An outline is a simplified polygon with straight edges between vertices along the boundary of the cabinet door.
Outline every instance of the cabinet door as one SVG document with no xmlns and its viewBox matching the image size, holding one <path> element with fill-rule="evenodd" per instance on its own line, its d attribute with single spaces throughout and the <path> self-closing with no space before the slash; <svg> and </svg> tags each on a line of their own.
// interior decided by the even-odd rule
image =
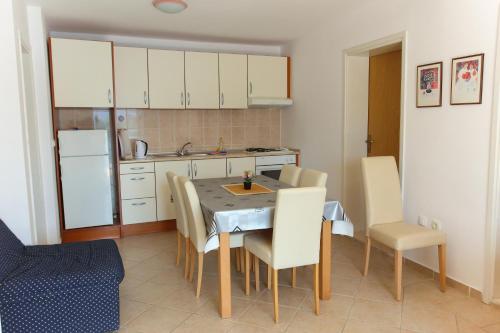
<svg viewBox="0 0 500 333">
<path fill-rule="evenodd" d="M 161 109 L 185 109 L 185 92 L 184 69 L 184 51 L 159 50 L 155 49 L 148 49 L 149 90 L 150 108 Z"/>
<path fill-rule="evenodd" d="M 218 159 L 194 160 L 192 160 L 192 165 L 193 179 L 198 179 L 215 178 L 226 177 L 226 158 L 220 158 Z"/>
<path fill-rule="evenodd" d="M 247 55 L 231 54 L 219 54 L 219 68 L 220 90 L 220 109 L 247 109 Z"/>
<path fill-rule="evenodd" d="M 233 177 L 242 176 L 245 171 L 251 171 L 255 174 L 255 157 L 246 157 L 244 158 L 228 158 L 227 161 L 227 176 L 229 177 Z"/>
<path fill-rule="evenodd" d="M 148 74 L 147 49 L 143 48 L 123 47 L 114 47 L 114 65 L 115 73 L 116 107 L 121 108 L 149 108 L 148 97 Z"/>
<path fill-rule="evenodd" d="M 288 89 L 287 68 L 287 57 L 265 56 L 248 55 L 248 97 L 286 98 Z"/>
<path fill-rule="evenodd" d="M 131 224 L 149 222 L 156 222 L 156 202 L 155 198 L 143 198 L 141 199 L 122 200 L 122 221 L 124 225 Z"/>
<path fill-rule="evenodd" d="M 102 107 L 107 108 L 113 106 L 113 82 L 112 59 L 112 42 L 106 42 L 90 41 L 67 39 L 51 38 L 50 42 L 54 97 L 54 103 L 55 107 Z"/>
<path fill-rule="evenodd" d="M 185 69 L 186 91 L 186 108 L 191 109 L 219 109 L 219 84 L 218 61 L 218 53 L 185 52 Z"/>
<path fill-rule="evenodd" d="M 166 175 L 167 171 L 175 172 L 179 176 L 185 176 L 191 179 L 191 174 L 190 169 L 191 165 L 191 161 L 167 161 L 163 162 L 155 162 L 156 181 L 157 217 L 159 221 L 174 219 L 176 218 L 175 207 L 173 200 L 172 193 L 167 180 Z"/>
</svg>

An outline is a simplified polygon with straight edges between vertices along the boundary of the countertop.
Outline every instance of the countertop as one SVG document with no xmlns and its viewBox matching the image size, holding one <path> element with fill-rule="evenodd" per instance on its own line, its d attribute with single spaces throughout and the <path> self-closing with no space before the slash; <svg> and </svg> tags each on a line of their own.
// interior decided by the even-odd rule
<svg viewBox="0 0 500 333">
<path fill-rule="evenodd" d="M 300 150 L 291 148 L 287 150 L 267 152 L 246 152 L 245 150 L 241 150 L 229 151 L 225 154 L 220 154 L 201 156 L 192 155 L 182 156 L 162 156 L 148 155 L 145 159 L 140 159 L 120 160 L 120 164 L 122 164 L 152 162 L 170 161 L 193 160 L 227 158 L 250 157 L 266 156 L 289 155 L 293 155 L 300 154 Z"/>
</svg>

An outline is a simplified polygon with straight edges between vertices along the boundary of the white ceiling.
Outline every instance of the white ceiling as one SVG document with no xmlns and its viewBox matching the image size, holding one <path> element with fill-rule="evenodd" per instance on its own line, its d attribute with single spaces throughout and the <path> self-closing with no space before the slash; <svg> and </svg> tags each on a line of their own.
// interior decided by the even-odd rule
<svg viewBox="0 0 500 333">
<path fill-rule="evenodd" d="M 348 3 L 348 0 L 185 0 L 189 7 L 180 14 L 165 14 L 152 7 L 152 0 L 27 0 L 27 3 L 41 6 L 46 17 L 49 31 L 59 31 L 125 35 L 209 41 L 275 44 L 282 44 L 297 38 L 325 20 L 332 19 L 332 14 L 339 9 L 342 3 Z"/>
</svg>

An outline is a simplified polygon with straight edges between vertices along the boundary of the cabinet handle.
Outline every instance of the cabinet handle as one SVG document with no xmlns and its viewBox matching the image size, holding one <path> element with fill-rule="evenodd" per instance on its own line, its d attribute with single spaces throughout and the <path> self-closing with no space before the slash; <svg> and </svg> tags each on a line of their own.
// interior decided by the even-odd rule
<svg viewBox="0 0 500 333">
<path fill-rule="evenodd" d="M 232 164 L 233 163 L 229 162 L 229 174 L 232 174 Z"/>
<path fill-rule="evenodd" d="M 174 201 L 172 194 L 170 196 L 170 202 L 173 203 Z"/>
<path fill-rule="evenodd" d="M 187 166 L 188 176 L 190 179 L 191 175 L 191 165 L 189 164 Z"/>
<path fill-rule="evenodd" d="M 109 87 L 108 92 L 108 102 L 111 103 L 112 102 L 111 99 L 112 98 L 111 94 L 111 90 Z"/>
<path fill-rule="evenodd" d="M 188 91 L 187 96 L 187 105 L 190 105 L 190 94 Z"/>
<path fill-rule="evenodd" d="M 146 205 L 146 202 L 142 202 L 138 203 L 132 203 L 132 206 L 141 206 Z"/>
<path fill-rule="evenodd" d="M 196 178 L 197 174 L 197 165 L 195 162 L 194 167 L 194 175 Z"/>
<path fill-rule="evenodd" d="M 221 105 L 224 105 L 224 93 L 222 93 L 221 96 Z"/>
<path fill-rule="evenodd" d="M 144 91 L 144 104 L 147 105 L 147 93 L 148 92 Z"/>
<path fill-rule="evenodd" d="M 252 82 L 249 82 L 249 94 L 251 95 L 253 92 L 253 87 Z"/>
<path fill-rule="evenodd" d="M 131 170 L 142 170 L 145 168 L 143 167 L 132 167 Z"/>
<path fill-rule="evenodd" d="M 135 177 L 130 179 L 133 181 L 138 181 L 143 180 L 146 178 L 144 177 Z"/>
<path fill-rule="evenodd" d="M 184 92 L 181 92 L 180 99 L 182 107 L 184 104 Z"/>
</svg>

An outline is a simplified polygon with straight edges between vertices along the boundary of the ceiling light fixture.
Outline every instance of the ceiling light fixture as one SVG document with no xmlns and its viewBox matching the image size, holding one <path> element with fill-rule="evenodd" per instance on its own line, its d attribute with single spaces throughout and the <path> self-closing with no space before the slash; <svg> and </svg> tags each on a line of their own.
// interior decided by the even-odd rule
<svg viewBox="0 0 500 333">
<path fill-rule="evenodd" d="M 186 9 L 187 8 L 187 4 L 182 0 L 154 0 L 153 2 L 153 6 L 159 10 L 166 13 L 173 14 L 178 13 Z"/>
</svg>

